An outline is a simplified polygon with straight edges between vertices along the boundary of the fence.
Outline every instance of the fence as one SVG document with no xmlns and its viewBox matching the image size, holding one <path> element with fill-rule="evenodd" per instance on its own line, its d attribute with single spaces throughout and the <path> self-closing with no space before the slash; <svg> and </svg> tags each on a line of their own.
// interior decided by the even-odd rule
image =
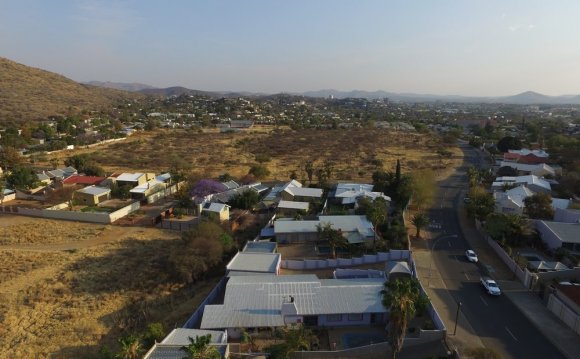
<svg viewBox="0 0 580 359">
<path fill-rule="evenodd" d="M 187 231 L 198 225 L 200 221 L 200 217 L 197 217 L 193 219 L 188 221 L 184 221 L 168 219 L 162 219 L 160 223 L 160 227 L 163 229 L 175 230 L 180 231 Z"/>
<path fill-rule="evenodd" d="M 216 298 L 225 287 L 228 278 L 224 276 L 216 285 L 204 300 L 198 307 L 196 310 L 185 323 L 182 328 L 194 328 L 199 327 L 203 315 L 204 307 L 209 304 L 216 299 Z"/>
<path fill-rule="evenodd" d="M 27 208 L 12 206 L 0 206 L 0 213 L 8 213 L 35 217 L 55 219 L 105 224 L 109 224 L 139 209 L 141 204 L 138 202 L 134 202 L 112 213 L 94 212 L 86 212 L 62 210 L 63 204 L 46 209 Z"/>
<path fill-rule="evenodd" d="M 514 274 L 517 279 L 527 288 L 530 288 L 534 281 L 533 282 L 534 275 L 526 269 L 522 269 L 516 262 L 515 260 L 511 258 L 499 244 L 488 235 L 482 231 L 482 227 L 480 222 L 476 220 L 476 227 L 480 232 L 486 241 L 495 252 L 498 256 Z"/>
<path fill-rule="evenodd" d="M 548 309 L 553 313 L 560 319 L 576 333 L 580 335 L 580 315 L 577 314 L 564 303 L 555 295 L 551 294 L 548 301 Z"/>
<path fill-rule="evenodd" d="M 179 187 L 179 184 L 174 184 L 162 190 L 152 194 L 146 198 L 148 205 L 177 192 Z"/>
<path fill-rule="evenodd" d="M 366 264 L 372 264 L 396 260 L 409 260 L 411 256 L 409 250 L 392 250 L 389 252 L 379 252 L 374 255 L 364 255 L 361 257 L 313 260 L 282 260 L 281 268 L 285 269 L 300 270 L 323 269 L 331 269 L 339 267 L 345 267 L 356 266 Z"/>
</svg>

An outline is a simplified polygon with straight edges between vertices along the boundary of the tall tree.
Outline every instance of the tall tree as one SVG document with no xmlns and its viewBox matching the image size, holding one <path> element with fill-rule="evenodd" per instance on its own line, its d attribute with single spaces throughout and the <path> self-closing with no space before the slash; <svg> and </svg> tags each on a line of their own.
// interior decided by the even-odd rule
<svg viewBox="0 0 580 359">
<path fill-rule="evenodd" d="M 309 183 L 312 183 L 312 181 L 314 173 L 314 165 L 313 161 L 309 160 L 305 163 L 304 169 L 307 175 Z"/>
<path fill-rule="evenodd" d="M 119 352 L 115 355 L 115 359 L 136 359 L 140 358 L 142 353 L 142 349 L 141 344 L 139 338 L 133 335 L 129 335 L 118 340 L 121 346 L 121 347 Z"/>
<path fill-rule="evenodd" d="M 389 312 L 389 325 L 388 336 L 392 351 L 392 359 L 396 358 L 397 353 L 399 353 L 402 348 L 409 320 L 412 319 L 416 312 L 416 305 L 419 301 L 421 297 L 420 287 L 416 278 L 407 278 L 405 279 L 397 279 L 385 282 L 383 290 L 381 290 L 382 300 L 382 304 Z"/>
<path fill-rule="evenodd" d="M 429 218 L 425 213 L 421 212 L 412 217 L 412 222 L 413 224 L 416 228 L 416 237 L 420 239 L 420 233 L 421 229 L 426 227 L 429 223 Z"/>
<path fill-rule="evenodd" d="M 395 177 L 395 181 L 397 184 L 398 185 L 400 183 L 401 179 L 401 166 L 400 161 L 401 160 L 397 159 L 396 168 Z"/>
<path fill-rule="evenodd" d="M 208 334 L 204 336 L 196 336 L 196 338 L 189 337 L 190 344 L 181 348 L 181 350 L 185 352 L 187 356 L 183 359 L 218 359 L 222 357 L 216 347 L 210 345 L 211 339 L 211 334 Z"/>
<path fill-rule="evenodd" d="M 321 223 L 317 225 L 317 230 L 319 238 L 324 241 L 327 241 L 331 249 L 332 258 L 336 258 L 336 248 L 344 248 L 348 246 L 348 242 L 341 232 L 332 228 L 332 223 Z"/>
<path fill-rule="evenodd" d="M 522 148 L 522 144 L 520 140 L 517 138 L 511 136 L 508 136 L 504 137 L 498 141 L 497 146 L 498 150 L 504 153 L 509 151 L 511 149 L 518 150 Z"/>
<path fill-rule="evenodd" d="M 538 193 L 524 199 L 525 209 L 524 207 L 524 212 L 528 217 L 533 219 L 552 220 L 554 216 L 554 210 L 552 206 L 552 198 L 550 194 L 544 193 Z"/>
</svg>

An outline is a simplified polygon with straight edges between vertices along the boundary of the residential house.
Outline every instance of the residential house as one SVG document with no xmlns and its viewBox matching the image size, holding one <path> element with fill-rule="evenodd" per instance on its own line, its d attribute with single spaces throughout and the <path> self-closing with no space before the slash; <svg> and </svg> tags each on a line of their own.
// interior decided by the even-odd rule
<svg viewBox="0 0 580 359">
<path fill-rule="evenodd" d="M 571 209 L 567 208 L 565 209 L 561 208 L 557 208 L 555 211 L 554 220 L 555 222 L 576 223 L 580 223 L 580 209 Z"/>
<path fill-rule="evenodd" d="M 386 263 L 385 271 L 388 281 L 404 278 L 412 278 L 412 272 L 410 268 L 408 263 L 404 261 L 390 261 Z"/>
<path fill-rule="evenodd" d="M 111 191 L 109 188 L 93 186 L 89 186 L 78 190 L 73 193 L 73 198 L 76 202 L 87 205 L 93 206 L 110 199 L 110 195 Z"/>
<path fill-rule="evenodd" d="M 229 349 L 227 341 L 227 333 L 224 331 L 216 331 L 196 329 L 180 328 L 175 328 L 159 343 L 155 343 L 153 347 L 145 354 L 144 359 L 183 359 L 187 353 L 181 348 L 190 345 L 190 338 L 194 340 L 198 337 L 209 335 L 211 336 L 209 345 L 216 347 L 222 358 L 229 358 Z"/>
<path fill-rule="evenodd" d="M 206 215 L 210 214 L 214 214 L 221 222 L 229 220 L 230 212 L 230 206 L 226 204 L 213 202 L 215 203 L 206 202 L 206 203 L 201 205 L 201 214 L 205 213 Z"/>
<path fill-rule="evenodd" d="M 41 187 L 43 185 L 47 185 L 51 184 L 51 179 L 48 175 L 43 172 L 44 173 L 38 173 L 37 176 L 37 180 L 41 183 Z"/>
<path fill-rule="evenodd" d="M 569 283 L 560 283 L 555 286 L 553 294 L 550 294 L 548 301 L 548 309 L 558 317 L 576 333 L 580 335 L 580 285 L 568 282 Z"/>
<path fill-rule="evenodd" d="M 252 120 L 230 120 L 230 128 L 241 129 L 247 129 L 253 127 L 254 123 Z"/>
<path fill-rule="evenodd" d="M 494 190 L 503 190 L 507 186 L 513 186 L 513 187 L 524 184 L 528 187 L 527 188 L 534 192 L 540 192 L 551 193 L 551 186 L 549 182 L 543 179 L 533 175 L 528 175 L 526 176 L 514 176 L 516 177 L 509 176 L 497 177 L 490 187 Z"/>
<path fill-rule="evenodd" d="M 0 197 L 0 202 L 3 204 L 9 201 L 16 199 L 16 191 L 13 191 L 15 190 L 5 188 L 3 191 L 1 198 Z"/>
<path fill-rule="evenodd" d="M 539 220 L 535 222 L 536 229 L 542 240 L 547 246 L 550 249 L 554 250 L 560 248 L 564 248 L 576 254 L 580 254 L 580 223 L 567 223 Z"/>
<path fill-rule="evenodd" d="M 63 180 L 62 183 L 64 185 L 80 185 L 84 186 L 97 185 L 103 182 L 106 178 L 106 177 L 93 176 L 75 175 L 71 175 Z"/>
<path fill-rule="evenodd" d="M 201 329 L 225 330 L 230 338 L 240 338 L 242 328 L 266 328 L 281 327 L 294 323 L 303 323 L 309 326 L 327 327 L 344 326 L 361 326 L 386 323 L 386 310 L 381 302 L 384 279 L 380 278 L 350 279 L 320 279 L 315 275 L 308 275 L 287 275 L 283 276 L 269 275 L 230 277 L 226 285 L 223 303 L 205 306 L 201 323 Z"/>
<path fill-rule="evenodd" d="M 133 188 L 146 183 L 148 181 L 154 178 L 154 174 L 148 173 L 123 173 L 118 175 L 114 180 L 116 184 L 120 187 L 128 187 Z"/>
<path fill-rule="evenodd" d="M 544 272 L 564 270 L 568 270 L 569 268 L 565 265 L 564 264 L 557 261 L 530 261 L 527 265 L 528 269 L 535 272 Z"/>
<path fill-rule="evenodd" d="M 383 198 L 388 204 L 392 199 L 381 192 L 372 192 L 373 185 L 369 184 L 345 183 L 338 183 L 329 196 L 329 198 L 334 198 L 336 202 L 345 206 L 352 206 L 357 207 L 357 203 L 360 198 L 367 198 L 374 201 L 377 198 Z"/>
<path fill-rule="evenodd" d="M 139 185 L 129 190 L 131 198 L 138 200 L 144 200 L 151 195 L 157 192 L 164 190 L 166 187 L 166 183 L 158 181 L 157 179 L 154 179 Z"/>
<path fill-rule="evenodd" d="M 525 199 L 534 195 L 535 193 L 528 188 L 527 185 L 520 185 L 520 186 L 510 189 L 504 192 L 500 191 L 494 191 L 493 195 L 495 200 L 495 211 L 499 213 L 524 215 Z M 552 198 L 552 206 L 554 210 L 561 209 L 565 209 L 569 207 L 571 201 L 567 199 Z"/>
<path fill-rule="evenodd" d="M 309 202 L 302 202 L 290 201 L 280 200 L 279 204 L 278 202 L 276 213 L 278 218 L 289 217 L 294 217 L 300 213 L 304 213 L 304 214 L 308 213 L 310 204 Z"/>
<path fill-rule="evenodd" d="M 238 252 L 226 266 L 226 276 L 250 275 L 271 274 L 278 275 L 280 271 L 281 259 L 281 253 L 239 252 Z"/>
<path fill-rule="evenodd" d="M 353 215 L 346 215 L 342 216 L 319 216 L 319 220 L 278 220 L 274 222 L 274 234 L 278 243 L 291 243 L 313 241 L 319 240 L 317 226 L 329 223 L 334 230 L 339 230 L 349 243 L 354 244 L 364 243 L 372 241 L 375 237 L 374 228 L 372 224 L 365 216 Z"/>
<path fill-rule="evenodd" d="M 500 163 L 500 167 L 505 167 L 505 166 L 513 168 L 517 171 L 519 175 L 534 175 L 538 177 L 543 177 L 548 175 L 552 177 L 556 175 L 556 170 L 549 165 L 544 163 L 536 164 L 529 164 L 514 162 L 509 162 L 503 161 Z"/>
<path fill-rule="evenodd" d="M 281 200 L 292 201 L 315 202 L 319 202 L 322 200 L 323 190 L 318 188 L 304 188 L 301 183 L 295 180 L 293 180 L 282 185 L 275 186 L 268 195 L 263 199 L 266 204 L 278 203 Z"/>
<path fill-rule="evenodd" d="M 276 253 L 277 249 L 277 243 L 269 241 L 248 241 L 244 247 L 242 252 L 251 253 Z"/>
</svg>

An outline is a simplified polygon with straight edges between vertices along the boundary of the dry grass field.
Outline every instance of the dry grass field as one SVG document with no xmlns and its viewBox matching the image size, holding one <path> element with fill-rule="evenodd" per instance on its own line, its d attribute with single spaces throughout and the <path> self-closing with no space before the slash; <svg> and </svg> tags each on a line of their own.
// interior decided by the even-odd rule
<svg viewBox="0 0 580 359">
<path fill-rule="evenodd" d="M 121 142 L 104 145 L 94 148 L 63 152 L 59 154 L 61 160 L 75 153 L 90 153 L 107 171 L 134 171 L 157 172 L 166 171 L 175 165 L 208 177 L 215 177 L 226 172 L 238 179 L 246 174 L 252 165 L 256 164 L 256 155 L 266 155 L 270 160 L 265 165 L 271 172 L 266 180 L 287 180 L 294 171 L 300 180 L 305 180 L 304 163 L 308 160 L 314 161 L 315 168 L 320 168 L 326 159 L 333 163 L 334 171 L 331 180 L 370 181 L 372 174 L 377 168 L 377 162 L 382 163 L 384 170 L 394 170 L 397 158 L 401 160 L 403 172 L 429 168 L 438 171 L 454 166 L 454 159 L 442 159 L 436 152 L 443 145 L 437 136 L 372 128 L 328 130 L 316 130 L 264 129 L 259 127 L 246 132 L 237 133 L 199 132 L 191 130 L 159 130 L 155 132 L 139 133 Z M 450 148 L 456 156 L 461 152 L 457 149 Z"/>
<path fill-rule="evenodd" d="M 141 330 L 146 323 L 162 322 L 167 330 L 182 324 L 211 290 L 217 279 L 198 282 L 193 289 L 171 283 L 167 269 L 167 254 L 178 241 L 178 233 L 148 228 L 87 224 L 0 215 L 0 358 L 92 358 L 103 345 L 115 349 L 119 336 Z M 272 173 L 267 179 L 287 180 L 294 170 L 300 180 L 305 180 L 304 163 L 311 159 L 320 168 L 325 160 L 332 161 L 334 169 L 331 180 L 370 181 L 373 172 L 380 168 L 394 171 L 396 160 L 400 158 L 404 174 L 425 169 L 433 169 L 438 176 L 445 176 L 462 160 L 459 148 L 448 148 L 454 155 L 444 159 L 436 153 L 443 146 L 438 138 L 430 135 L 372 129 L 291 131 L 256 128 L 244 133 L 227 133 L 165 130 L 136 134 L 123 142 L 59 153 L 61 160 L 73 154 L 89 153 L 108 171 L 128 171 L 163 172 L 175 165 L 207 177 L 213 177 L 227 172 L 236 177 L 242 177 L 256 161 L 255 155 L 264 155 L 270 160 L 264 163 Z"/>
<path fill-rule="evenodd" d="M 198 283 L 193 290 L 176 284 L 171 284 L 164 266 L 167 250 L 178 241 L 178 233 L 146 228 L 133 227 L 110 230 L 115 240 L 107 241 L 108 233 L 99 237 L 103 244 L 86 246 L 74 239 L 63 237 L 54 243 L 70 242 L 79 248 L 62 251 L 57 243 L 53 250 L 38 236 L 41 245 L 30 244 L 27 249 L 8 249 L 11 245 L 0 245 L 0 337 L 0 358 L 68 358 L 95 357 L 102 345 L 116 349 L 118 336 L 140 330 L 148 323 L 161 322 L 169 329 L 184 322 L 213 287 L 214 280 Z M 61 222 L 61 227 L 69 231 L 99 236 L 99 228 L 89 224 Z M 26 223 L 17 225 L 5 225 L 6 217 L 0 216 L 1 229 L 13 229 L 27 231 L 16 227 L 37 228 L 48 225 L 45 220 L 27 218 Z M 59 236 L 55 230 L 52 235 Z"/>
</svg>

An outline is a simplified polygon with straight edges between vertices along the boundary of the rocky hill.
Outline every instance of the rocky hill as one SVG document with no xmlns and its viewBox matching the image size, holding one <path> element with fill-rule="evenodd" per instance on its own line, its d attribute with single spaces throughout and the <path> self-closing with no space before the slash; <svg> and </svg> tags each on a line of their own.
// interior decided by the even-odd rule
<svg viewBox="0 0 580 359">
<path fill-rule="evenodd" d="M 0 57 L 0 126 L 10 123 L 20 123 L 33 120 L 42 120 L 52 115 L 64 115 L 84 110 L 106 110 L 120 103 L 137 99 L 144 95 L 97 87 L 78 83 L 63 76 L 47 71 L 23 65 L 7 59 Z"/>
</svg>

